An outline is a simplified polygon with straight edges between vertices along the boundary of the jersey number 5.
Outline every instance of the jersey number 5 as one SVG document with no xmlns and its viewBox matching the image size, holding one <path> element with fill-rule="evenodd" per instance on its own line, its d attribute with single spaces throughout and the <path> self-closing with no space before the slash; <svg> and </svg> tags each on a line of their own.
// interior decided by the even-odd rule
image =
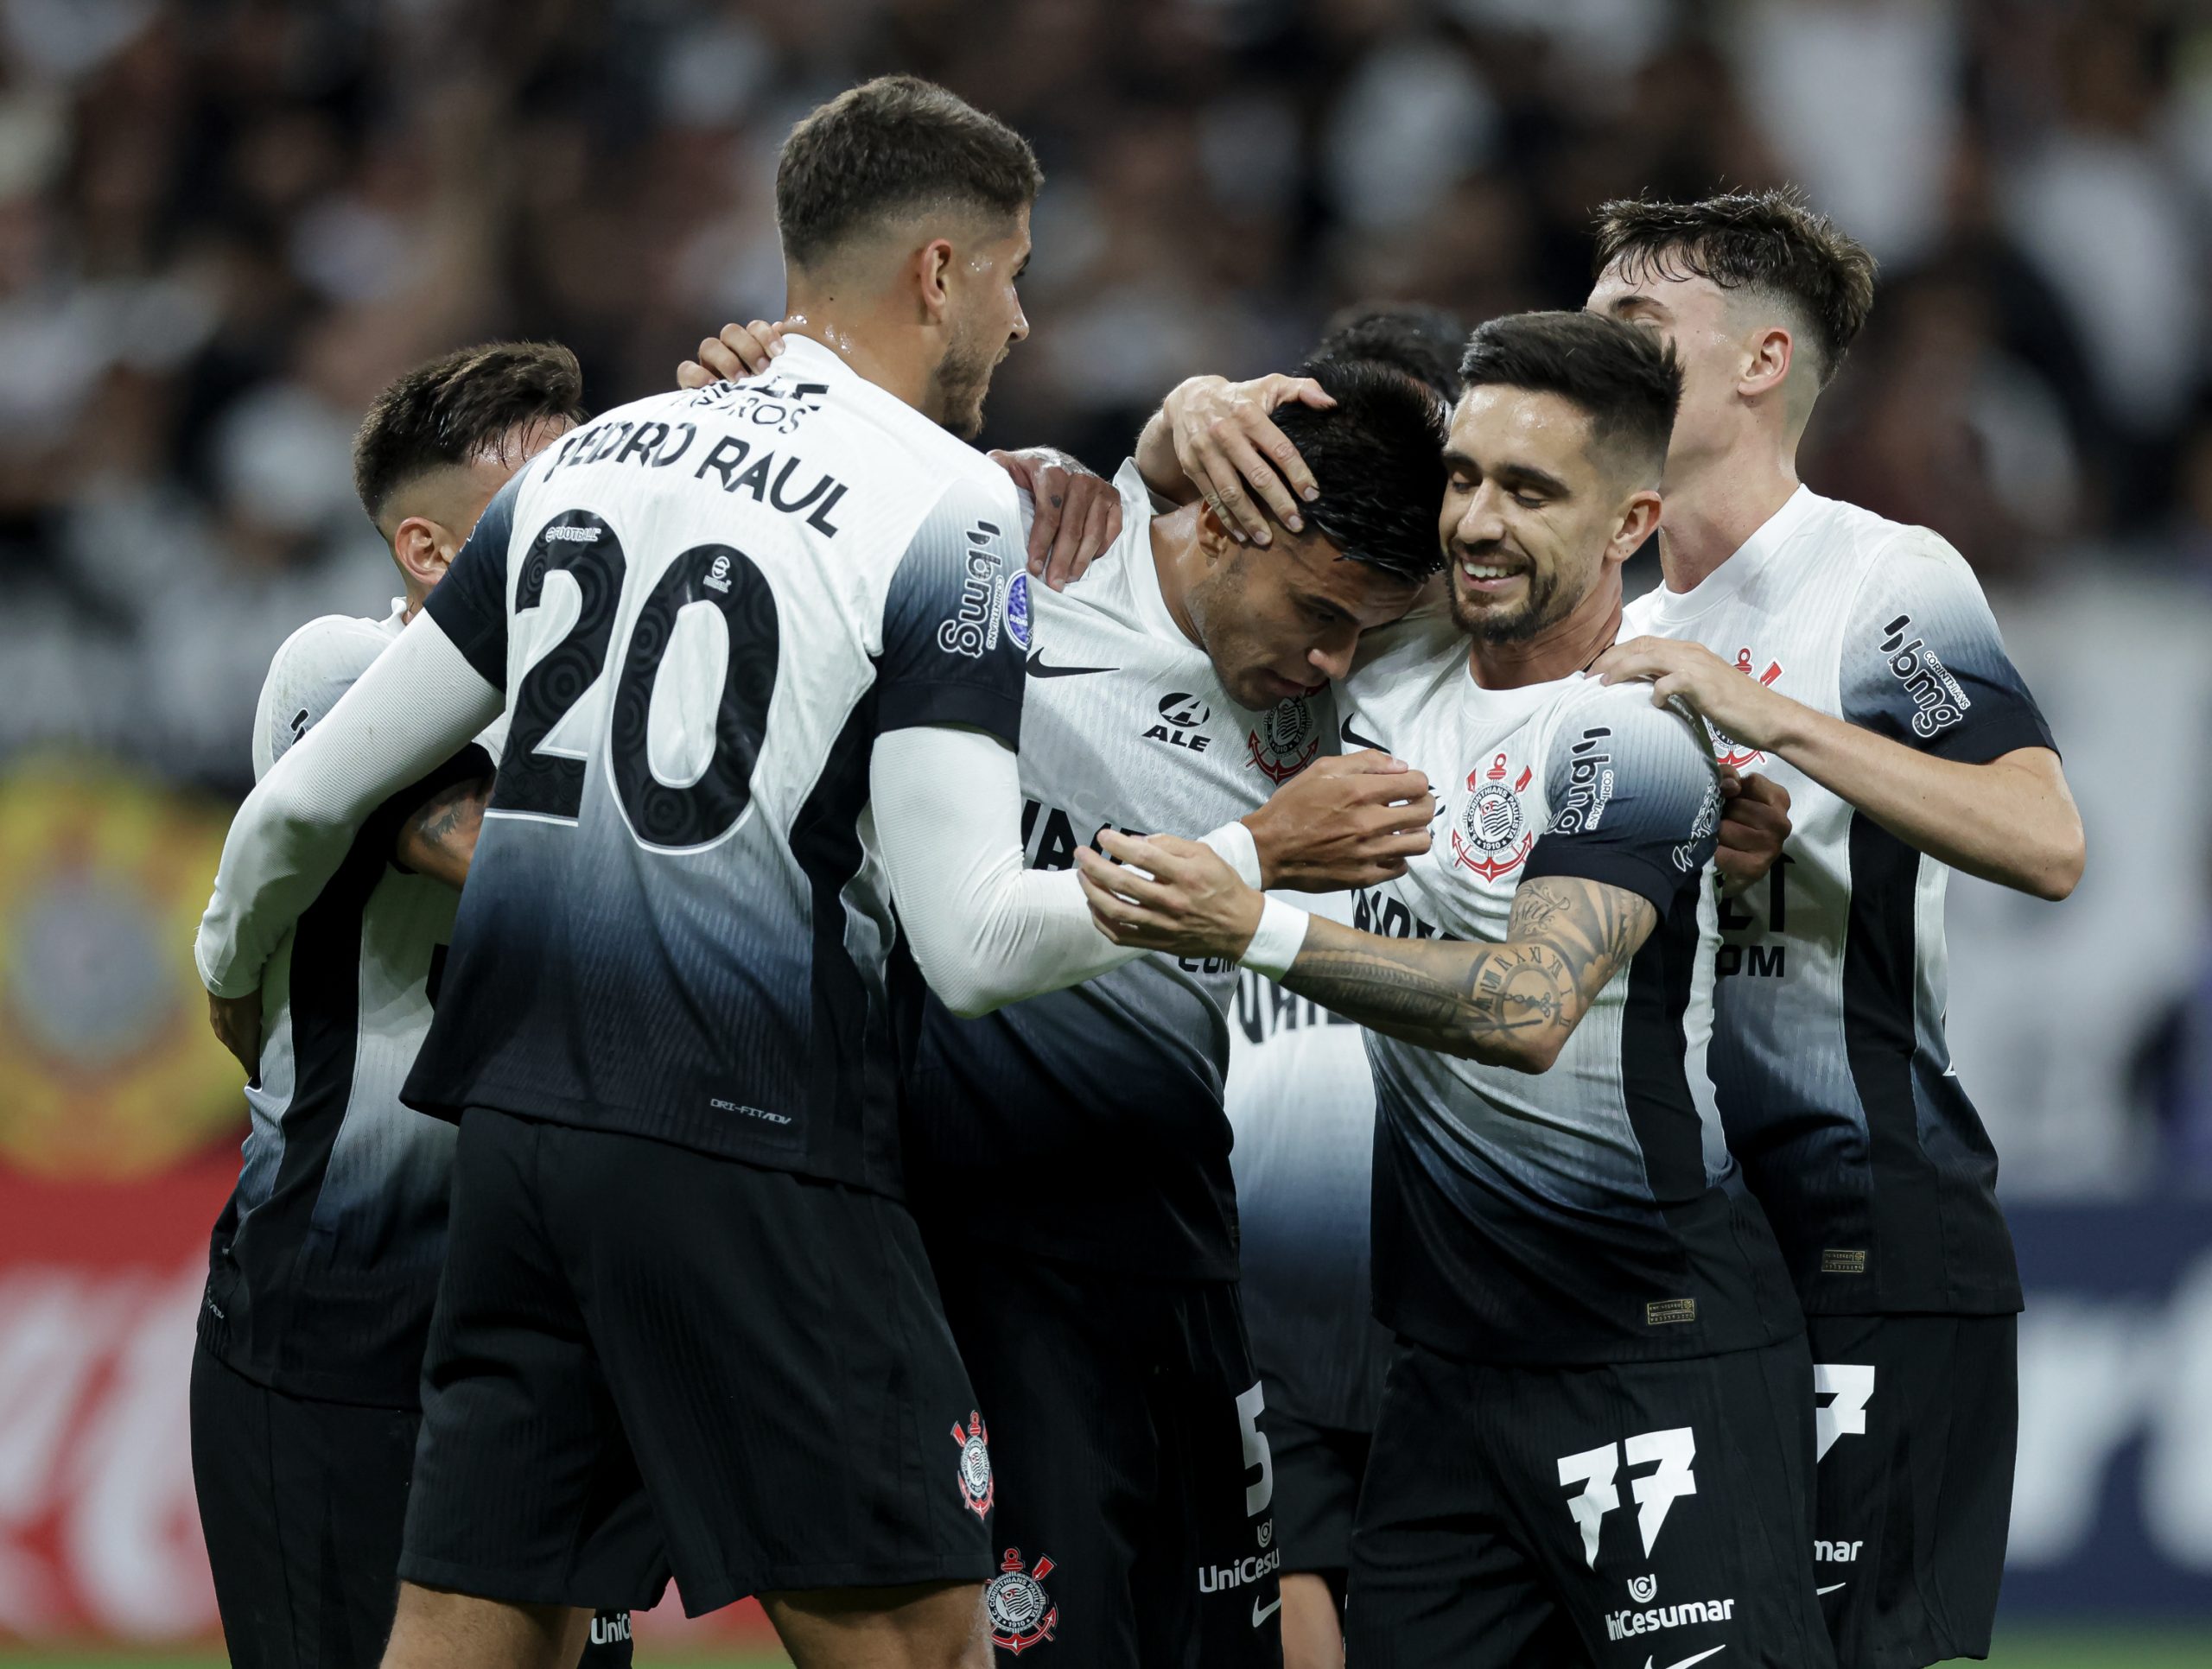
<svg viewBox="0 0 2212 1669">
<path fill-rule="evenodd" d="M 704 543 L 684 551 L 670 563 L 639 609 L 620 665 L 611 701 L 609 769 L 614 792 L 633 837 L 652 849 L 687 850 L 711 844 L 729 832 L 747 808 L 775 681 L 779 646 L 774 594 L 756 564 L 734 546 Z M 572 511 L 554 517 L 538 534 L 524 558 L 513 603 L 517 616 L 545 606 L 546 580 L 554 570 L 569 574 L 580 599 L 576 617 L 562 639 L 534 663 L 516 690 L 508 746 L 490 803 L 493 811 L 570 823 L 579 816 L 588 755 L 596 738 L 563 735 L 564 721 L 604 676 L 628 566 L 614 529 L 589 511 Z M 687 782 L 665 781 L 652 766 L 650 732 L 655 695 L 685 606 L 702 604 L 720 612 L 728 649 L 716 706 L 713 752 L 702 768 Z M 698 700 L 709 691 L 671 691 Z"/>
</svg>

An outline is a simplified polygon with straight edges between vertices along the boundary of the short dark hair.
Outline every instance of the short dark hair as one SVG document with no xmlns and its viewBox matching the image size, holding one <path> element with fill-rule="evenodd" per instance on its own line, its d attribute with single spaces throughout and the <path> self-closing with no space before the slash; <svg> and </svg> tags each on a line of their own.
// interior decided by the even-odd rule
<svg viewBox="0 0 2212 1669">
<path fill-rule="evenodd" d="M 1485 322 L 1470 338 L 1460 368 L 1465 387 L 1503 386 L 1558 395 L 1575 405 L 1589 417 L 1592 448 L 1611 454 L 1656 479 L 1662 467 L 1682 390 L 1682 375 L 1674 348 L 1655 332 L 1587 311 L 1544 311 L 1508 315 Z"/>
<path fill-rule="evenodd" d="M 1794 308 L 1812 333 L 1821 386 L 1830 381 L 1872 309 L 1876 265 L 1872 256 L 1793 188 L 1727 193 L 1687 204 L 1635 199 L 1607 201 L 1596 211 L 1596 270 L 1599 274 L 1618 262 L 1632 276 L 1706 278 L 1724 289 L 1747 288 L 1765 291 Z"/>
<path fill-rule="evenodd" d="M 808 114 L 793 128 L 779 155 L 776 186 L 777 218 L 785 258 L 801 268 L 816 265 L 855 233 L 872 228 L 899 212 L 928 205 L 982 211 L 1009 219 L 1034 200 L 1042 182 L 1042 173 L 1027 141 L 1009 127 L 932 83 L 904 74 L 883 76 L 855 86 Z"/>
<path fill-rule="evenodd" d="M 1447 403 L 1456 401 L 1461 388 L 1458 367 L 1468 333 L 1463 320 L 1443 308 L 1420 302 L 1357 303 L 1333 314 L 1306 361 L 1308 366 L 1325 361 L 1362 360 L 1389 366 L 1428 387 Z"/>
<path fill-rule="evenodd" d="M 482 345 L 457 350 L 410 370 L 385 388 L 372 401 L 354 439 L 353 454 L 356 492 L 372 523 L 378 523 L 395 490 L 432 469 L 464 463 L 490 449 L 497 454 L 514 433 L 552 420 L 583 421 L 582 373 L 574 352 L 561 345 L 542 341 Z"/>
<path fill-rule="evenodd" d="M 1427 578 L 1443 565 L 1437 524 L 1446 481 L 1440 455 L 1446 432 L 1441 405 L 1401 371 L 1369 361 L 1329 361 L 1316 364 L 1309 371 L 1337 403 L 1325 410 L 1291 403 L 1273 413 L 1274 423 L 1300 453 L 1314 478 L 1319 497 L 1301 507 L 1305 520 L 1349 558 L 1387 574 L 1415 582 Z"/>
</svg>

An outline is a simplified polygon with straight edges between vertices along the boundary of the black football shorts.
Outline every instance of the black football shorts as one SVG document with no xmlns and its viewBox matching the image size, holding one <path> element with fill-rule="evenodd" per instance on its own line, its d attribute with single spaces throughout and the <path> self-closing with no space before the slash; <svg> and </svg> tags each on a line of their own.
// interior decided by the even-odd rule
<svg viewBox="0 0 2212 1669">
<path fill-rule="evenodd" d="M 1283 1573 L 1320 1576 L 1341 1605 L 1346 1592 L 1355 1513 L 1372 1438 L 1371 1431 L 1320 1425 L 1286 1413 L 1269 1399 L 1268 1434 L 1274 1467 L 1274 1505 Z"/>
<path fill-rule="evenodd" d="M 420 1416 L 416 1410 L 356 1405 L 296 1396 L 250 1380 L 202 1347 L 195 1352 L 190 1389 L 190 1431 L 196 1492 L 228 1658 L 236 1669 L 376 1669 L 392 1628 L 398 1583 L 397 1566 Z M 632 1658 L 627 1613 L 596 1616 L 579 1669 L 626 1669 Z"/>
<path fill-rule="evenodd" d="M 998 1567 L 985 1591 L 991 1632 L 1002 1664 L 1033 1653 L 1039 1669 L 1136 1669 L 1160 1664 L 1198 1669 L 1281 1669 L 1281 1650 L 1274 1484 L 1257 1382 L 1234 1284 L 1131 1278 L 969 1242 L 933 1246 L 948 1317 L 987 1415 L 999 1497 L 993 1528 Z"/>
<path fill-rule="evenodd" d="M 400 1572 L 416 1583 L 513 1602 L 645 1609 L 673 1574 L 692 1615 L 760 1592 L 982 1580 L 992 1572 L 992 1459 L 913 1221 L 901 1203 L 861 1190 L 721 1158 L 634 1135 L 583 1130 L 470 1108 L 458 1140 L 448 1252 L 426 1356 L 424 1414 Z"/>
<path fill-rule="evenodd" d="M 1818 1587 L 1843 1669 L 1912 1669 L 1950 1659 L 1987 1657 L 2007 1539 L 2018 1434 L 2017 1317 L 1810 1317 L 1817 1414 L 1815 1553 Z"/>
<path fill-rule="evenodd" d="M 1348 1669 L 1676 1669 L 1711 1661 L 1713 1669 L 1831 1669 L 1834 1660 L 1816 1597 L 1810 1545 L 1813 1432 L 1810 1359 L 1802 1338 L 1712 1357 L 1571 1368 L 1470 1366 L 1402 1341 L 1390 1364 L 1356 1524 L 1346 1619 Z"/>
</svg>

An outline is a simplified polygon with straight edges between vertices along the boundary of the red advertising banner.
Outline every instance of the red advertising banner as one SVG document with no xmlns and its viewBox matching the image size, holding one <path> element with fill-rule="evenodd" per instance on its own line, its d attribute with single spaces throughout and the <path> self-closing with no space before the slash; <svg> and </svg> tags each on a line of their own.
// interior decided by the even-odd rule
<svg viewBox="0 0 2212 1669">
<path fill-rule="evenodd" d="M 188 1424 L 188 1381 L 209 1229 L 236 1175 L 233 1163 L 223 1157 L 125 1182 L 54 1181 L 0 1169 L 0 1635 L 49 1643 L 157 1643 L 212 1640 L 219 1628 L 194 1499 Z M 772 1647 L 765 1619 L 751 1602 L 688 1623 L 673 1593 L 639 1626 L 641 1646 Z"/>
</svg>

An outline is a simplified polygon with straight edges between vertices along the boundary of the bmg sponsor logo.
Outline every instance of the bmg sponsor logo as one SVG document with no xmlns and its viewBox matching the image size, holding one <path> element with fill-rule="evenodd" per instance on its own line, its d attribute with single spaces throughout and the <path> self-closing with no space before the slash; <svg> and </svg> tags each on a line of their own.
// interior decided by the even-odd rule
<svg viewBox="0 0 2212 1669">
<path fill-rule="evenodd" d="M 1961 720 L 1972 703 L 1959 682 L 1921 637 L 1906 641 L 1912 625 L 1910 614 L 1901 614 L 1887 625 L 1880 648 L 1890 671 L 1916 707 L 1910 726 L 1916 735 L 1926 739 Z"/>
</svg>

